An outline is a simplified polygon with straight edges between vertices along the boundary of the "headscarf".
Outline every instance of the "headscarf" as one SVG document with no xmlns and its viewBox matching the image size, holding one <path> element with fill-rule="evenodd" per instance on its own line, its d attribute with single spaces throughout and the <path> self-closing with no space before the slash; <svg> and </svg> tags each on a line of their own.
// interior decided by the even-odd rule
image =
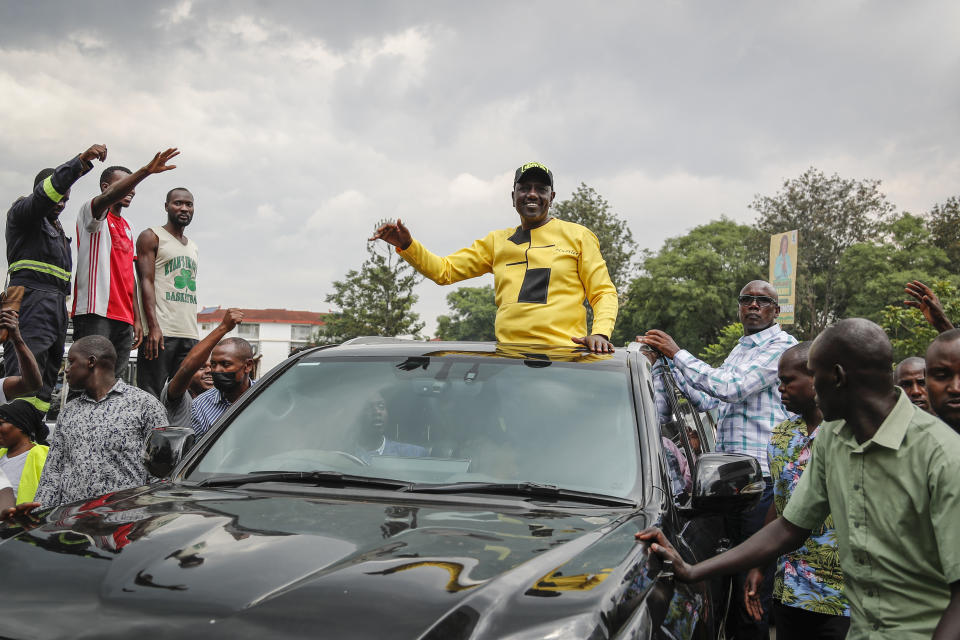
<svg viewBox="0 0 960 640">
<path fill-rule="evenodd" d="M 0 420 L 11 423 L 25 433 L 30 440 L 39 444 L 46 445 L 49 429 L 43 420 L 43 414 L 27 401 L 22 399 L 17 399 L 0 406 Z"/>
</svg>

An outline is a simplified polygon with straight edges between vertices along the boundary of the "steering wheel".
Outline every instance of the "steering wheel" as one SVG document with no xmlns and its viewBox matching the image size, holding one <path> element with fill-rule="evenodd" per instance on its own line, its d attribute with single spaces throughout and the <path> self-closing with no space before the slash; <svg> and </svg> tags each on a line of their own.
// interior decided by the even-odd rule
<svg viewBox="0 0 960 640">
<path fill-rule="evenodd" d="M 359 457 L 353 454 L 340 450 L 332 451 L 332 453 L 338 454 L 343 457 L 357 465 L 362 466 L 369 466 L 369 463 L 365 461 Z"/>
</svg>

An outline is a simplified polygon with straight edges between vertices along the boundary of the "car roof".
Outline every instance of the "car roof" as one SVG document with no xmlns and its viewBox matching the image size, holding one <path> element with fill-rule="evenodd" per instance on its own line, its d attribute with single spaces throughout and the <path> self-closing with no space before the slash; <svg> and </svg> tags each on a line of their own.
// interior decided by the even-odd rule
<svg viewBox="0 0 960 640">
<path fill-rule="evenodd" d="M 330 357 L 373 356 L 402 357 L 473 357 L 552 361 L 556 362 L 609 363 L 626 363 L 628 349 L 619 348 L 612 354 L 595 354 L 575 345 L 570 346 L 506 344 L 491 342 L 441 341 L 420 341 L 408 339 L 375 337 L 356 338 L 340 345 L 315 348 L 304 352 L 303 358 L 311 360 Z"/>
</svg>

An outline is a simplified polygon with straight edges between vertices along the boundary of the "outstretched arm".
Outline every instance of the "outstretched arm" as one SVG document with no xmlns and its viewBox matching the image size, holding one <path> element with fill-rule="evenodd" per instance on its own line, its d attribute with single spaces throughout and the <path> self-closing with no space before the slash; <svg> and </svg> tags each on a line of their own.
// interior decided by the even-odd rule
<svg viewBox="0 0 960 640">
<path fill-rule="evenodd" d="M 769 342 L 763 347 L 759 347 L 755 356 L 748 362 L 738 365 L 725 364 L 717 368 L 712 367 L 678 346 L 668 334 L 658 330 L 651 330 L 637 340 L 658 350 L 669 358 L 673 358 L 674 370 L 678 378 L 682 377 L 687 387 L 691 387 L 720 401 L 730 403 L 739 402 L 763 389 L 777 384 L 779 359 L 784 347 L 782 343 Z"/>
<path fill-rule="evenodd" d="M 693 565 L 688 565 L 666 538 L 662 531 L 655 527 L 646 529 L 636 535 L 636 539 L 651 543 L 651 550 L 665 560 L 672 560 L 675 576 L 682 582 L 698 582 L 714 576 L 731 574 L 757 566 L 763 566 L 773 561 L 779 556 L 797 548 L 809 537 L 810 530 L 799 527 L 780 517 L 760 530 L 741 544 L 723 553 Z"/>
<path fill-rule="evenodd" d="M 8 214 L 8 221 L 14 224 L 25 224 L 51 216 L 58 204 L 64 201 L 71 186 L 92 168 L 92 159 L 106 160 L 107 150 L 105 145 L 95 144 L 86 150 L 56 168 L 52 174 L 36 185 L 30 195 L 14 203 Z"/>
<path fill-rule="evenodd" d="M 904 301 L 904 305 L 919 309 L 929 324 L 942 333 L 955 327 L 947 317 L 939 299 L 930 287 L 919 281 L 915 280 L 906 284 L 905 292 L 914 299 Z"/>
<path fill-rule="evenodd" d="M 175 169 L 177 165 L 167 165 L 167 161 L 180 154 L 176 148 L 171 148 L 157 153 L 151 161 L 138 170 L 111 184 L 105 191 L 93 198 L 91 208 L 93 217 L 98 220 L 103 219 L 110 207 L 124 199 L 129 192 L 138 184 L 150 175 Z"/>
<path fill-rule="evenodd" d="M 42 385 L 42 379 L 40 370 L 34 356 L 23 339 L 19 330 L 18 313 L 14 311 L 1 311 L 0 316 L 0 328 L 7 328 L 9 337 L 13 345 L 20 367 L 21 375 L 8 377 L 3 379 L 3 393 L 8 400 L 18 397 L 29 395 L 39 390 Z"/>
<path fill-rule="evenodd" d="M 718 399 L 692 386 L 682 372 L 669 365 L 665 360 L 656 361 L 656 357 L 650 353 L 659 353 L 671 359 L 681 350 L 670 335 L 658 329 L 651 329 L 642 336 L 637 336 L 636 341 L 654 350 L 646 354 L 653 364 L 655 370 L 666 367 L 679 388 L 699 411 L 708 411 L 717 407 L 719 403 Z"/>
<path fill-rule="evenodd" d="M 179 400 L 187 390 L 192 377 L 208 359 L 212 351 L 222 338 L 241 323 L 244 315 L 240 310 L 232 308 L 227 310 L 224 318 L 220 324 L 189 351 L 178 370 L 171 379 L 167 391 L 168 401 L 173 402 Z"/>
<path fill-rule="evenodd" d="M 479 276 L 492 270 L 492 253 L 493 235 L 489 234 L 484 238 L 473 243 L 471 247 L 464 248 L 445 257 L 437 256 L 415 241 L 401 221 L 397 219 L 396 223 L 386 223 L 376 230 L 370 241 L 381 239 L 396 247 L 401 257 L 423 275 L 439 284 L 444 285 Z"/>
<path fill-rule="evenodd" d="M 163 337 L 156 314 L 156 299 L 154 286 L 155 274 L 155 262 L 158 249 L 159 239 L 155 232 L 150 229 L 146 229 L 139 235 L 136 245 L 137 256 L 136 263 L 136 270 L 139 278 L 143 313 L 146 319 L 148 334 L 144 340 L 144 356 L 148 361 L 159 357 L 159 350 L 163 349 Z"/>
</svg>

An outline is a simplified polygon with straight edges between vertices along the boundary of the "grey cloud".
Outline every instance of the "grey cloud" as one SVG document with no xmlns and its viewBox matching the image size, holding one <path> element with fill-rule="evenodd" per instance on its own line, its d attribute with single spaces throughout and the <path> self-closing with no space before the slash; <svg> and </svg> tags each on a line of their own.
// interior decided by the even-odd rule
<svg viewBox="0 0 960 640">
<path fill-rule="evenodd" d="M 0 85 L 9 101 L 0 105 L 0 146 L 17 151 L 0 159 L 0 201 L 26 192 L 36 169 L 63 161 L 91 142 L 106 141 L 115 160 L 136 167 L 160 147 L 173 143 L 184 149 L 177 172 L 144 182 L 130 215 L 136 229 L 162 222 L 162 194 L 177 183 L 191 187 L 199 201 L 193 233 L 201 245 L 201 302 L 324 309 L 329 283 L 365 259 L 364 240 L 375 220 L 400 215 L 437 252 L 458 249 L 490 229 L 515 223 L 508 201 L 510 171 L 521 162 L 537 158 L 555 168 L 559 198 L 567 197 L 581 180 L 595 186 L 630 223 L 640 243 L 655 249 L 664 238 L 726 213 L 742 221 L 753 218 L 747 207 L 754 193 L 770 193 L 809 165 L 855 177 L 883 178 L 896 205 L 918 211 L 955 193 L 959 161 L 960 45 L 953 34 L 960 10 L 954 3 L 824 2 L 788 6 L 765 3 L 498 3 L 396 2 L 331 3 L 242 1 L 227 3 L 192 1 L 188 16 L 174 22 L 180 3 L 4 3 L 0 8 Z M 419 311 L 429 323 L 444 310 L 447 290 L 425 282 Z M 494 195 L 468 195 L 455 179 L 465 173 L 481 183 Z M 79 184 L 65 219 L 96 189 L 92 178 Z"/>
</svg>

